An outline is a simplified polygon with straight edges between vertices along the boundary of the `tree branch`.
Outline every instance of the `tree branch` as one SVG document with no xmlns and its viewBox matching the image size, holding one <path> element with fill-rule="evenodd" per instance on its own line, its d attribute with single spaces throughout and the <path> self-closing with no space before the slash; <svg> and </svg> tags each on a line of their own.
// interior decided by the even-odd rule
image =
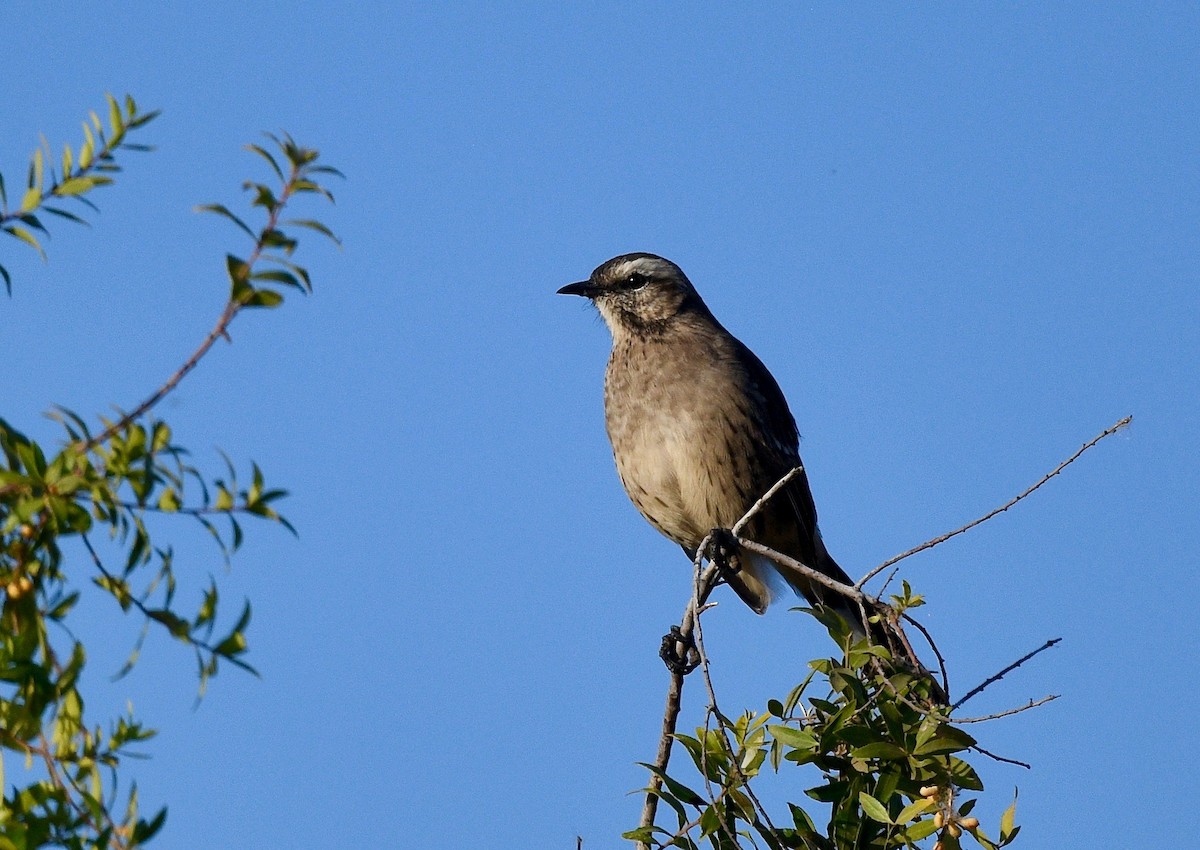
<svg viewBox="0 0 1200 850">
<path fill-rule="evenodd" d="M 130 424 L 138 419 L 157 404 L 178 385 L 189 372 L 194 369 L 219 338 L 228 338 L 228 327 L 236 316 L 246 304 L 232 298 L 227 303 L 216 323 L 196 350 L 159 388 L 130 412 L 126 414 L 99 434 L 87 440 L 82 446 L 86 451 L 106 442 Z M 293 165 L 289 177 L 282 187 L 278 203 L 271 211 L 252 252 L 245 262 L 248 269 L 252 269 L 266 248 L 264 236 L 276 230 L 282 213 L 292 193 L 294 181 L 299 177 L 299 166 Z"/>
<path fill-rule="evenodd" d="M 992 714 L 978 717 L 962 718 L 948 717 L 947 721 L 951 723 L 962 724 L 977 723 L 1013 715 L 1035 708 L 1058 699 L 1061 695 L 1051 694 L 1036 701 L 1031 699 L 1028 704 Z"/>
<path fill-rule="evenodd" d="M 989 678 L 974 688 L 950 707 L 951 712 L 956 709 L 973 697 L 980 693 L 992 684 L 1002 679 L 1005 675 L 1042 652 L 1061 642 L 1062 638 L 1055 638 L 1047 641 L 1040 647 L 1028 653 Z"/>
<path fill-rule="evenodd" d="M 975 745 L 970 748 L 975 751 L 998 762 L 1022 767 L 1026 769 L 1031 769 L 1031 765 L 1021 761 L 1000 756 L 993 753 L 977 745 Z"/>
<path fill-rule="evenodd" d="M 1072 455 L 1026 490 L 1003 505 L 957 529 L 930 540 L 891 558 L 874 568 L 855 584 L 855 588 L 860 589 L 871 579 L 890 566 L 913 555 L 936 546 L 989 520 L 1019 503 L 1060 473 L 1088 450 L 1104 439 L 1119 431 L 1131 423 L 1133 417 L 1128 415 L 1085 444 Z"/>
</svg>

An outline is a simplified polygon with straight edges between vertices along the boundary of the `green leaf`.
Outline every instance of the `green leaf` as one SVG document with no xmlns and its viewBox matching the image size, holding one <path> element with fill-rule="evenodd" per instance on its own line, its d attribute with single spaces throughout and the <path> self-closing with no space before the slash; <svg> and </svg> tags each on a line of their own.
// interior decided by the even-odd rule
<svg viewBox="0 0 1200 850">
<path fill-rule="evenodd" d="M 79 157 L 79 167 L 81 171 L 90 167 L 93 161 L 95 146 L 95 140 L 90 127 L 87 122 L 83 122 L 83 129 L 85 137 L 85 141 L 80 150 Z"/>
<path fill-rule="evenodd" d="M 253 240 L 257 241 L 257 236 L 248 225 L 226 207 L 220 204 L 203 204 L 195 207 L 194 210 L 198 212 L 209 212 L 220 215 L 230 220 L 243 231 Z"/>
<path fill-rule="evenodd" d="M 247 647 L 247 643 L 243 634 L 239 631 L 235 631 L 230 634 L 217 645 L 214 650 L 217 655 L 229 657 L 239 654 L 245 651 Z"/>
<path fill-rule="evenodd" d="M 956 786 L 966 790 L 983 791 L 983 783 L 974 769 L 966 762 L 954 756 L 949 756 L 950 767 L 949 771 L 952 783 Z"/>
<path fill-rule="evenodd" d="M 306 228 L 315 231 L 324 235 L 338 245 L 342 244 L 340 239 L 326 226 L 322 223 L 318 221 L 310 219 L 293 219 L 281 223 L 290 226 L 296 226 Z"/>
<path fill-rule="evenodd" d="M 158 509 L 165 512 L 177 512 L 181 506 L 181 502 L 177 493 L 173 488 L 166 488 L 162 493 L 158 501 Z"/>
<path fill-rule="evenodd" d="M 932 738 L 917 747 L 915 751 L 915 755 L 934 755 L 952 753 L 967 749 L 976 744 L 976 740 L 970 735 L 958 728 L 944 723 Z"/>
<path fill-rule="evenodd" d="M 257 154 L 266 160 L 281 181 L 286 181 L 285 176 L 273 156 L 260 146 L 253 144 L 249 144 L 244 147 Z"/>
<path fill-rule="evenodd" d="M 241 302 L 253 292 L 248 282 L 250 269 L 246 262 L 231 254 L 226 254 L 227 272 L 231 281 L 231 300 Z"/>
<path fill-rule="evenodd" d="M 109 120 L 112 136 L 112 143 L 117 143 L 124 132 L 125 127 L 119 104 L 111 94 L 106 94 L 106 98 L 109 106 Z"/>
<path fill-rule="evenodd" d="M 705 805 L 705 799 L 693 790 L 667 775 L 664 771 L 657 767 L 646 763 L 639 763 L 662 779 L 668 791 L 676 798 L 686 804 L 698 807 Z"/>
<path fill-rule="evenodd" d="M 936 801 L 928 798 L 920 798 L 911 803 L 902 810 L 896 818 L 896 823 L 902 825 L 910 821 L 920 814 L 936 806 Z"/>
<path fill-rule="evenodd" d="M 624 839 L 649 844 L 653 842 L 654 836 L 657 832 L 665 832 L 659 828 L 654 826 L 645 826 L 624 832 L 620 835 Z"/>
<path fill-rule="evenodd" d="M 31 162 L 28 184 L 29 188 L 40 190 L 44 183 L 44 174 L 43 155 L 41 149 L 36 149 Z"/>
<path fill-rule="evenodd" d="M 708 806 L 701 814 L 699 820 L 699 826 L 701 831 L 700 838 L 704 838 L 717 832 L 722 827 L 719 810 L 714 806 Z"/>
<path fill-rule="evenodd" d="M 258 289 L 251 291 L 241 299 L 241 303 L 246 307 L 253 307 L 272 308 L 277 306 L 283 302 L 284 298 L 280 293 L 267 289 Z"/>
<path fill-rule="evenodd" d="M 71 196 L 80 195 L 89 191 L 96 186 L 112 184 L 113 179 L 102 175 L 90 175 L 70 178 L 57 185 L 54 189 L 54 194 L 61 196 Z"/>
<path fill-rule="evenodd" d="M 892 825 L 893 822 L 889 815 L 885 806 L 873 797 L 865 792 L 859 792 L 859 801 L 865 814 L 873 820 L 883 824 Z"/>
<path fill-rule="evenodd" d="M 167 810 L 164 806 L 155 816 L 152 820 L 148 822 L 139 818 L 134 828 L 131 839 L 134 845 L 147 842 L 159 832 L 165 822 L 167 814 Z"/>
<path fill-rule="evenodd" d="M 146 611 L 146 616 L 166 626 L 173 636 L 182 639 L 187 639 L 190 633 L 189 624 L 173 612 L 165 609 L 152 609 Z"/>
<path fill-rule="evenodd" d="M 818 745 L 817 737 L 810 731 L 783 725 L 768 725 L 768 730 L 774 739 L 787 746 L 803 750 L 815 750 Z"/>
<path fill-rule="evenodd" d="M 14 225 L 9 225 L 3 228 L 3 232 L 8 233 L 32 246 L 38 253 L 44 261 L 47 259 L 45 253 L 36 238 L 27 229 Z"/>
<path fill-rule="evenodd" d="M 907 828 L 904 833 L 905 837 L 911 841 L 915 842 L 927 837 L 935 832 L 938 828 L 935 823 L 933 818 L 929 818 L 924 820 L 918 821 Z"/>
<path fill-rule="evenodd" d="M 1002 814 L 1000 825 L 1000 838 L 1001 842 L 1007 842 L 1008 838 L 1014 831 L 1014 827 L 1017 799 L 1014 793 L 1014 801 Z"/>
<path fill-rule="evenodd" d="M 42 211 L 74 222 L 86 226 L 90 226 L 89 222 L 82 218 L 68 211 L 54 207 L 46 206 L 42 206 Z"/>
<path fill-rule="evenodd" d="M 23 212 L 35 209 L 41 203 L 42 193 L 40 187 L 31 187 L 24 193 L 19 211 Z"/>
<path fill-rule="evenodd" d="M 852 756 L 856 758 L 867 759 L 898 760 L 907 758 L 908 754 L 902 747 L 887 741 L 877 741 L 852 749 Z"/>
</svg>

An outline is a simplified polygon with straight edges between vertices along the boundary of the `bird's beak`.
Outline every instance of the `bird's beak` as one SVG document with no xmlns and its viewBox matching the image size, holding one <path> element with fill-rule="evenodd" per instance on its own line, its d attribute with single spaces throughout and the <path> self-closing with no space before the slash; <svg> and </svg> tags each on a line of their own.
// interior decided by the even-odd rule
<svg viewBox="0 0 1200 850">
<path fill-rule="evenodd" d="M 597 289 L 593 283 L 590 281 L 582 281 L 569 284 L 557 290 L 557 294 L 576 295 L 591 298 L 597 294 Z"/>
</svg>

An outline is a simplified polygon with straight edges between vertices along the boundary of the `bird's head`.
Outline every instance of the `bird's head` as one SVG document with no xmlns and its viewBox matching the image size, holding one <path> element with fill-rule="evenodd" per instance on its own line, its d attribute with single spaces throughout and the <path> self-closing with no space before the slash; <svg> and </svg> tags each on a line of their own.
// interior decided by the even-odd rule
<svg viewBox="0 0 1200 850">
<path fill-rule="evenodd" d="M 559 294 L 579 295 L 591 299 L 614 335 L 626 331 L 649 331 L 663 327 L 684 310 L 697 308 L 707 312 L 695 289 L 679 267 L 672 262 L 656 255 L 645 253 L 632 253 L 616 257 L 598 266 L 587 280 L 569 284 L 558 290 Z"/>
</svg>

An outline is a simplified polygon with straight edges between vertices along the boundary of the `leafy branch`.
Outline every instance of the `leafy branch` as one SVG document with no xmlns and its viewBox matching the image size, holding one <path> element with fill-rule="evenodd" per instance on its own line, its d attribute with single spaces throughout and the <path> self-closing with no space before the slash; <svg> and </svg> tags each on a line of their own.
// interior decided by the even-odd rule
<svg viewBox="0 0 1200 850">
<path fill-rule="evenodd" d="M 106 97 L 108 109 L 108 131 L 94 110 L 82 124 L 84 139 L 77 153 L 66 144 L 59 161 L 61 170 L 56 170 L 49 142 L 43 136 L 41 145 L 32 153 L 25 189 L 16 208 L 10 209 L 3 178 L 0 174 L 0 230 L 30 246 L 45 260 L 46 255 L 35 231 L 49 237 L 49 232 L 37 215 L 40 211 L 86 226 L 86 220 L 62 207 L 49 205 L 46 201 L 76 201 L 95 211 L 96 207 L 84 196 L 92 190 L 114 182 L 112 175 L 121 171 L 115 156 L 118 150 L 150 151 L 151 147 L 126 141 L 127 133 L 143 126 L 159 115 L 158 110 L 142 114 L 131 96 L 126 95 L 122 105 L 110 93 Z M 0 275 L 11 297 L 11 275 L 0 263 Z"/>
<path fill-rule="evenodd" d="M 332 196 L 317 180 L 338 171 L 318 163 L 318 151 L 302 147 L 287 136 L 269 136 L 279 153 L 251 144 L 250 149 L 267 162 L 280 183 L 274 186 L 248 181 L 251 211 L 261 211 L 264 222 L 255 230 L 222 205 L 201 207 L 230 219 L 253 240 L 245 259 L 228 254 L 225 264 L 231 294 L 213 330 L 165 383 L 129 412 L 101 421 L 95 432 L 78 414 L 61 407 L 50 414 L 64 429 L 66 441 L 50 452 L 0 418 L 0 721 L 0 748 L 42 762 L 46 776 L 4 795 L 0 811 L 0 850 L 55 847 L 125 850 L 144 844 L 163 827 L 166 809 L 147 819 L 139 817 L 136 785 L 129 788 L 123 814 L 118 813 L 118 768 L 133 745 L 155 734 L 130 715 L 114 721 L 108 733 L 86 723 L 79 678 L 86 661 L 85 646 L 68 625 L 81 596 L 72 584 L 85 574 L 125 612 L 141 616 L 142 631 L 119 675 L 133 669 L 149 631 L 160 628 L 195 652 L 200 696 L 222 661 L 253 672 L 244 659 L 250 603 L 228 629 L 218 632 L 220 593 L 212 579 L 191 614 L 180 608 L 173 549 L 150 527 L 178 514 L 200 524 L 215 539 L 226 563 L 244 540 L 240 519 L 250 515 L 293 528 L 274 508 L 286 491 L 268 487 L 257 464 L 243 484 L 228 457 L 225 475 L 213 478 L 191 464 L 187 450 L 175 443 L 169 424 L 150 415 L 155 407 L 200 361 L 245 307 L 278 307 L 286 289 L 313 290 L 308 271 L 294 261 L 298 230 L 310 230 L 337 240 L 318 220 L 283 218 L 299 195 Z M 27 189 L 19 208 L 9 212 L 6 199 L 0 228 L 42 251 L 29 229 L 44 231 L 35 213 L 41 210 L 83 220 L 42 203 L 49 198 L 76 198 L 112 180 L 114 152 L 123 148 L 148 149 L 125 141 L 125 135 L 158 114 L 141 114 L 129 97 L 123 111 L 111 96 L 108 134 L 93 114 L 80 153 L 64 152 L 61 174 L 45 169 L 48 147 L 35 151 Z M 79 566 L 72 538 L 77 538 L 89 567 Z M 99 529 L 109 538 L 102 556 Z"/>
<path fill-rule="evenodd" d="M 281 228 L 287 225 L 315 230 L 338 244 L 339 240 L 326 226 L 312 219 L 281 220 L 281 216 L 293 194 L 316 193 L 333 202 L 333 195 L 316 181 L 316 176 L 326 174 L 341 176 L 335 168 L 317 164 L 319 152 L 299 146 L 287 135 L 281 139 L 269 134 L 286 158 L 288 166 L 286 176 L 274 156 L 260 146 L 251 144 L 246 147 L 265 159 L 281 182 L 278 195 L 266 184 L 247 181 L 243 187 L 256 193 L 251 206 L 264 208 L 267 219 L 257 233 L 222 204 L 208 204 L 197 207 L 198 211 L 213 212 L 228 219 L 253 240 L 252 250 L 245 260 L 229 253 L 226 257 L 226 270 L 231 283 L 230 297 L 215 325 L 191 356 L 150 396 L 99 434 L 86 440 L 86 448 L 92 448 L 109 440 L 154 407 L 197 365 L 219 338 L 228 338 L 228 327 L 241 310 L 250 307 L 276 308 L 285 300 L 281 287 L 290 287 L 305 293 L 312 293 L 311 279 L 306 269 L 290 260 L 298 242 Z"/>
<path fill-rule="evenodd" d="M 862 591 L 862 585 L 888 565 L 945 541 L 1012 507 L 1064 470 L 1084 452 L 1132 421 L 1127 417 L 1097 436 L 1023 493 L 974 522 L 893 558 L 852 586 L 836 582 L 738 534 L 751 518 L 798 470 L 794 470 L 757 501 L 731 531 L 715 529 L 698 548 L 694 564 L 693 592 L 680 623 L 663 641 L 663 656 L 672 672 L 656 762 L 644 765 L 650 772 L 640 825 L 624 835 L 644 850 L 669 847 L 696 848 L 705 841 L 716 850 L 732 850 L 745 846 L 818 850 L 912 848 L 936 833 L 935 850 L 957 850 L 965 833 L 986 850 L 1007 846 L 1016 838 L 1015 799 L 1001 817 L 996 840 L 989 837 L 971 813 L 976 801 L 962 795 L 984 790 L 979 775 L 965 759 L 970 750 L 1001 762 L 1030 767 L 986 750 L 959 726 L 1007 717 L 1051 702 L 1055 695 L 981 717 L 954 717 L 955 709 L 1060 640 L 1050 640 L 979 684 L 951 706 L 947 697 L 945 663 L 929 632 L 907 613 L 925 602 L 905 581 L 903 591 L 888 604 Z M 719 710 L 700 623 L 712 590 L 721 583 L 729 546 L 718 545 L 723 537 L 750 551 L 781 562 L 857 604 L 864 617 L 859 629 L 824 607 L 809 611 L 826 627 L 841 650 L 841 656 L 811 661 L 809 675 L 783 699 L 769 699 L 765 712 L 746 712 L 734 720 Z M 830 806 L 828 829 L 819 829 L 804 808 L 789 803 L 790 825 L 777 827 L 750 787 L 768 763 L 778 773 L 786 763 L 815 766 L 824 782 L 804 792 L 813 800 Z M 883 647 L 864 636 L 871 616 L 915 624 L 938 657 L 943 679 L 940 687 L 916 660 L 911 646 Z M 685 674 L 699 667 L 709 694 L 704 723 L 692 736 L 676 732 Z M 703 783 L 701 791 L 667 772 L 675 742 L 682 743 Z M 657 824 L 658 803 L 666 803 L 675 815 L 675 829 Z"/>
</svg>

